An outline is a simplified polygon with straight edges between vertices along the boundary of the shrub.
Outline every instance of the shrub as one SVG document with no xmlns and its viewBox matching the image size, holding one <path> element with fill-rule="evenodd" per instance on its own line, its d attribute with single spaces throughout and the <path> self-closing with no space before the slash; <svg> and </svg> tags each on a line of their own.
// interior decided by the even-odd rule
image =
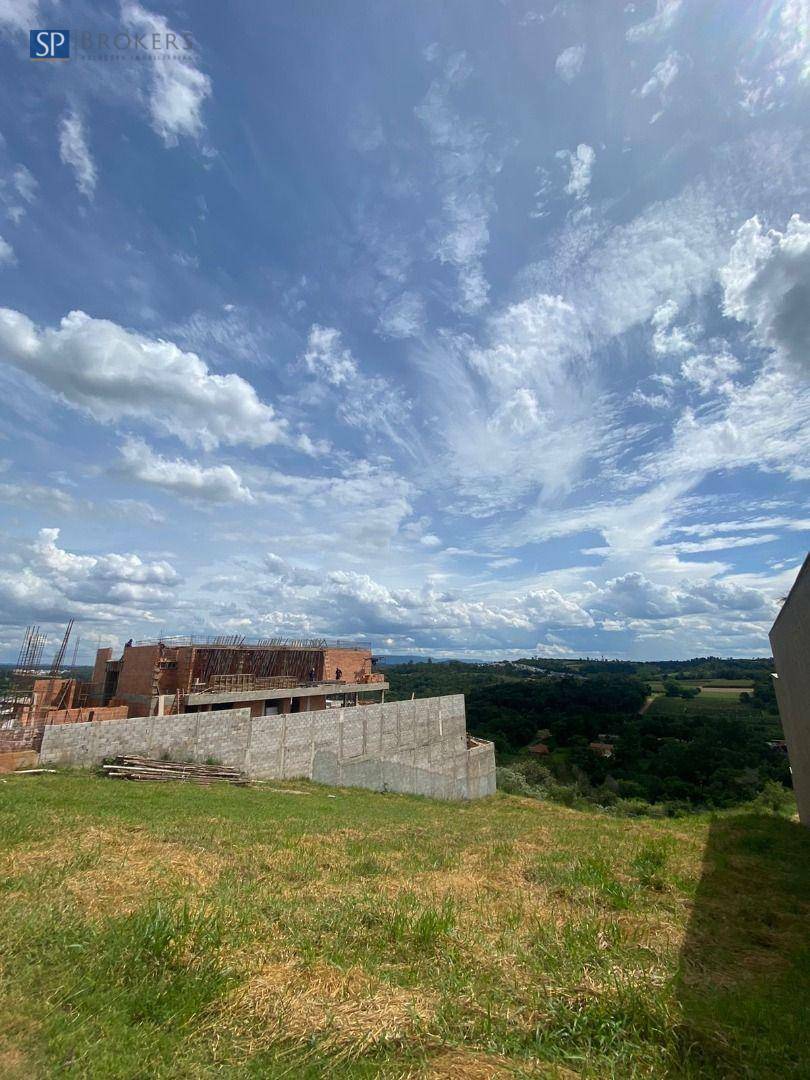
<svg viewBox="0 0 810 1080">
<path fill-rule="evenodd" d="M 514 769 L 505 767 L 498 767 L 496 770 L 496 782 L 497 788 L 509 794 L 528 796 L 533 796 L 535 792 L 522 774 Z"/>
<path fill-rule="evenodd" d="M 775 780 L 768 780 L 754 800 L 754 805 L 759 809 L 774 813 L 784 813 L 792 810 L 794 801 L 792 793 Z"/>
<path fill-rule="evenodd" d="M 532 759 L 528 759 L 519 763 L 515 768 L 526 780 L 531 785 L 537 787 L 545 787 L 552 779 L 552 775 L 547 766 L 536 760 Z"/>
</svg>

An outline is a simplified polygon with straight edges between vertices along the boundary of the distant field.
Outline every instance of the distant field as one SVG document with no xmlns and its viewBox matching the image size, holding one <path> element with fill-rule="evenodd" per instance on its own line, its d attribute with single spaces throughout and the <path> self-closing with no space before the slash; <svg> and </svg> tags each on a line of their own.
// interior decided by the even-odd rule
<svg viewBox="0 0 810 1080">
<path fill-rule="evenodd" d="M 703 680 L 696 684 L 706 688 L 735 688 L 739 690 L 751 689 L 753 682 L 749 679 L 710 679 Z"/>
<path fill-rule="evenodd" d="M 655 698 L 648 708 L 648 715 L 681 716 L 687 714 L 697 714 L 710 711 L 715 712 L 720 711 L 734 713 L 738 713 L 743 717 L 754 717 L 759 715 L 748 706 L 741 704 L 739 697 L 740 691 L 705 690 L 701 692 L 697 697 L 690 699 L 661 695 Z"/>
<path fill-rule="evenodd" d="M 4 1079 L 60 1076 L 106 1078 L 288 1077 L 478 1078 L 805 1077 L 810 1074 L 805 1005 L 810 998 L 810 832 L 780 816 L 754 811 L 670 820 L 621 819 L 503 795 L 468 806 L 295 783 L 293 791 L 130 784 L 89 776 L 60 775 L 35 778 L 10 777 L 0 784 L 0 1074 Z"/>
<path fill-rule="evenodd" d="M 734 687 L 726 685 L 716 685 L 702 684 L 701 689 L 701 695 L 709 695 L 713 697 L 728 697 L 738 701 L 741 693 L 750 691 L 750 687 Z"/>
</svg>

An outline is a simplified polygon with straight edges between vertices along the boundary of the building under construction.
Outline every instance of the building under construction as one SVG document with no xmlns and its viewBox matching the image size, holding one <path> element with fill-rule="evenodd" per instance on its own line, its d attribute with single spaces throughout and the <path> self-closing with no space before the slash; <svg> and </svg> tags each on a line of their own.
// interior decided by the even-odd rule
<svg viewBox="0 0 810 1080">
<path fill-rule="evenodd" d="M 383 701 L 387 685 L 381 673 L 374 672 L 370 646 L 363 643 L 331 642 L 321 639 L 294 640 L 265 639 L 251 644 L 238 635 L 197 642 L 190 638 L 164 638 L 153 641 L 127 642 L 119 659 L 113 659 L 111 648 L 98 648 L 90 682 L 70 676 L 62 667 L 72 627 L 71 620 L 49 669 L 42 668 L 42 655 L 46 641 L 38 627 L 28 627 L 12 677 L 12 687 L 0 704 L 0 725 L 7 727 L 42 727 L 56 724 L 249 707 L 253 716 L 300 712 Z"/>
<path fill-rule="evenodd" d="M 91 684 L 91 699 L 101 708 L 127 706 L 129 716 L 161 715 L 249 707 L 253 716 L 305 711 L 382 701 L 387 685 L 382 674 L 373 671 L 371 647 L 363 643 L 330 642 L 320 639 L 295 640 L 265 639 L 252 644 L 239 636 L 199 642 L 184 637 L 134 643 L 128 642 L 119 659 L 112 659 L 112 649 L 98 649 Z"/>
<path fill-rule="evenodd" d="M 42 658 L 48 639 L 38 626 L 29 626 L 26 630 L 16 664 L 11 673 L 11 687 L 0 699 L 0 729 L 27 728 L 41 728 L 47 725 L 98 720 L 120 719 L 129 715 L 126 707 L 114 705 L 103 706 L 94 694 L 91 684 L 69 675 L 63 666 L 73 626 L 72 618 L 68 623 L 60 644 L 49 667 L 43 666 Z M 75 670 L 78 639 L 76 639 L 72 666 Z"/>
</svg>

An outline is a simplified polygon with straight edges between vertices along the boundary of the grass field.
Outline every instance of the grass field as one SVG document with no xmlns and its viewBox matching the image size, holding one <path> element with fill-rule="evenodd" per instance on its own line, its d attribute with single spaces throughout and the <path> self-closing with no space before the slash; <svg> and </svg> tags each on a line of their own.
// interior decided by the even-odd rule
<svg viewBox="0 0 810 1080">
<path fill-rule="evenodd" d="M 461 1077 L 807 1077 L 810 1073 L 805 1007 L 810 997 L 810 832 L 783 817 L 755 811 L 671 820 L 626 820 L 502 795 L 471 805 L 444 804 L 408 797 L 295 785 L 296 795 L 265 787 L 214 790 L 174 785 L 127 784 L 87 775 L 33 777 L 0 782 L 0 1077 Z"/>
<path fill-rule="evenodd" d="M 650 715 L 672 716 L 693 715 L 709 712 L 727 712 L 731 714 L 738 714 L 742 717 L 754 719 L 760 716 L 760 712 L 740 703 L 740 690 L 702 690 L 697 697 L 689 699 L 660 695 L 654 698 L 647 710 Z"/>
</svg>

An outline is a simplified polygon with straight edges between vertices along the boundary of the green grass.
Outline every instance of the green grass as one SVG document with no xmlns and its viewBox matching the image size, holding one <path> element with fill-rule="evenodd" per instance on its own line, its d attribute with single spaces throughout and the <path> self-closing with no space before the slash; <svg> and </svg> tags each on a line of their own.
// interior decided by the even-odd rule
<svg viewBox="0 0 810 1080">
<path fill-rule="evenodd" d="M 810 1075 L 805 1009 L 810 996 L 810 952 L 806 930 L 810 889 L 810 833 L 790 820 L 754 811 L 671 820 L 620 819 L 502 795 L 470 806 L 295 783 L 298 795 L 269 790 L 122 783 L 87 775 L 59 775 L 0 782 L 0 1077 L 493 1077 L 801 1077 Z"/>
<path fill-rule="evenodd" d="M 740 691 L 731 690 L 727 693 L 716 691 L 701 693 L 696 698 L 687 699 L 662 695 L 655 698 L 649 706 L 647 711 L 649 715 L 670 716 L 697 715 L 713 712 L 722 712 L 730 715 L 737 714 L 743 719 L 757 719 L 760 715 L 760 711 L 740 702 Z"/>
</svg>

